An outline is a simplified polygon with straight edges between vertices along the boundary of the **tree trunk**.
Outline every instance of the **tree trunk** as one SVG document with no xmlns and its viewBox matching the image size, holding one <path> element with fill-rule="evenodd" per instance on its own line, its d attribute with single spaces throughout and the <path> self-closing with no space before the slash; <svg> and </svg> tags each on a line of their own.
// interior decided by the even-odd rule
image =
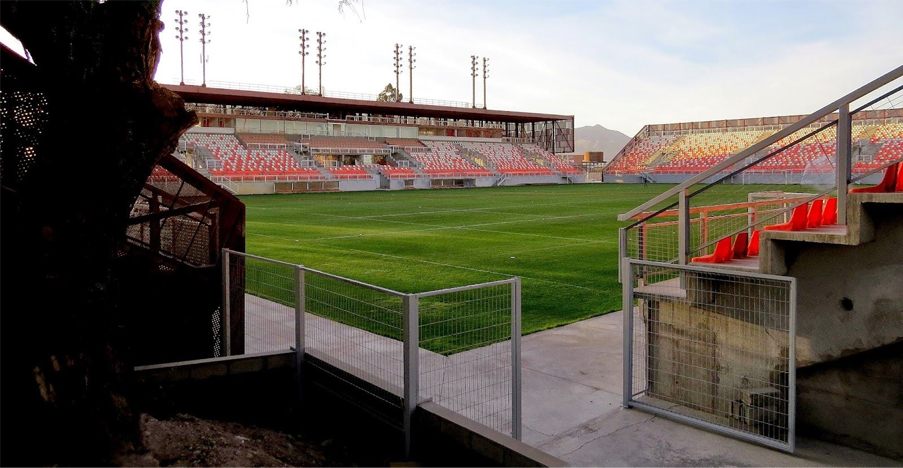
<svg viewBox="0 0 903 468">
<path fill-rule="evenodd" d="M 137 419 L 127 404 L 126 374 L 130 371 L 124 313 L 119 304 L 117 279 L 111 276 L 112 263 L 124 236 L 130 209 L 157 160 L 174 150 L 179 135 L 198 119 L 184 109 L 182 99 L 152 82 L 160 51 L 158 39 L 160 1 L 38 2 L 25 0 L 0 3 L 3 26 L 22 41 L 37 66 L 30 80 L 10 76 L 4 63 L 2 162 L 3 207 L 2 212 L 2 346 L 3 464 L 110 464 L 112 453 L 138 444 Z M 28 93 L 44 98 L 30 101 L 28 113 L 21 107 Z"/>
</svg>

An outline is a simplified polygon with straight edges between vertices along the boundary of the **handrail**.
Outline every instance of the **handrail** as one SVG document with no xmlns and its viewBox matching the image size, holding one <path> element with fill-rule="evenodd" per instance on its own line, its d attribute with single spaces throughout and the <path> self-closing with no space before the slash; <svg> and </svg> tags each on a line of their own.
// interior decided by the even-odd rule
<svg viewBox="0 0 903 468">
<path fill-rule="evenodd" d="M 739 152 L 704 171 L 695 175 L 635 208 L 618 216 L 618 221 L 626 221 L 677 194 L 689 187 L 702 181 L 753 155 L 788 136 L 814 123 L 823 117 L 873 91 L 903 76 L 903 64 L 889 72 L 816 111 L 808 116 Z"/>
</svg>

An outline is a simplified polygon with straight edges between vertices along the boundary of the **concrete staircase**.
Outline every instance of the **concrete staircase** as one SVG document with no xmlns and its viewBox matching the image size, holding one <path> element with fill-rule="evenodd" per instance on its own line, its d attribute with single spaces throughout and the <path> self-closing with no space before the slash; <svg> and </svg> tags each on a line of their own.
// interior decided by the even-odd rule
<svg viewBox="0 0 903 468">
<path fill-rule="evenodd" d="M 400 167 L 399 161 L 407 161 L 407 167 L 412 168 L 419 178 L 426 178 L 429 176 L 423 171 L 422 164 L 411 158 L 409 153 L 401 148 L 397 148 L 394 154 L 387 156 L 387 159 L 393 166 Z"/>
<path fill-rule="evenodd" d="M 881 193 L 877 194 L 850 194 L 847 205 L 848 225 L 796 232 L 761 231 L 760 272 L 792 276 L 797 279 L 797 411 L 800 430 L 832 441 L 903 459 L 903 357 L 903 193 Z"/>
<path fill-rule="evenodd" d="M 793 276 L 798 280 L 798 338 L 797 364 L 801 367 L 829 361 L 903 340 L 903 193 L 849 194 L 847 208 L 848 226 L 831 226 L 803 231 L 761 231 L 761 246 L 758 270 L 763 273 Z"/>
<path fill-rule="evenodd" d="M 498 173 L 497 167 L 484 155 L 478 152 L 466 148 L 459 144 L 455 144 L 455 147 L 458 151 L 459 156 L 466 160 L 475 166 L 480 168 L 484 168 L 497 175 Z"/>
</svg>

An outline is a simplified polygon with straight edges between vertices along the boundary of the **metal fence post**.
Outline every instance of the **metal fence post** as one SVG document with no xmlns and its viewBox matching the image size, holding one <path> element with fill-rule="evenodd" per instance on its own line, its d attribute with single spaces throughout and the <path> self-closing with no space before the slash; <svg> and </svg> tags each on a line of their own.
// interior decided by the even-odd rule
<svg viewBox="0 0 903 468">
<path fill-rule="evenodd" d="M 687 264 L 689 248 L 689 223 L 690 219 L 689 207 L 686 188 L 678 193 L 678 236 L 679 258 L 679 263 L 683 265 Z"/>
<path fill-rule="evenodd" d="M 629 408 L 633 393 L 632 388 L 632 353 L 633 303 L 632 299 L 633 293 L 633 279 L 632 266 L 628 258 L 622 258 L 621 261 L 624 274 L 622 288 L 623 295 L 622 300 L 623 328 L 623 395 L 622 404 L 625 408 Z"/>
<path fill-rule="evenodd" d="M 837 208 L 837 223 L 846 225 L 846 214 L 848 186 L 851 178 L 851 118 L 849 110 L 849 104 L 845 104 L 839 108 L 837 127 L 836 132 L 836 161 L 837 159 L 836 170 Z"/>
<path fill-rule="evenodd" d="M 419 297 L 415 295 L 405 295 L 404 300 L 403 335 L 404 369 L 404 411 L 403 418 L 405 455 L 410 456 L 412 448 L 413 422 L 413 416 L 419 401 Z"/>
<path fill-rule="evenodd" d="M 303 389 L 303 374 L 305 347 L 305 302 L 306 298 L 305 291 L 305 272 L 301 266 L 295 266 L 295 340 L 296 362 L 296 370 L 298 378 L 299 390 Z"/>
<path fill-rule="evenodd" d="M 688 192 L 685 188 L 678 193 L 678 258 L 679 264 L 684 265 L 688 264 L 689 256 L 691 235 L 690 234 L 690 214 L 689 201 L 687 196 Z M 686 285 L 686 274 L 682 272 L 679 277 L 680 287 L 685 289 Z"/>
<path fill-rule="evenodd" d="M 623 277 L 624 273 L 622 269 L 622 264 L 621 259 L 628 257 L 628 247 L 627 228 L 619 228 L 619 250 L 618 273 L 618 282 L 621 283 L 623 282 Z"/>
<path fill-rule="evenodd" d="M 230 281 L 230 254 L 228 249 L 222 248 L 222 279 L 223 287 L 222 308 L 223 316 L 221 320 L 221 325 L 223 329 L 223 353 L 226 357 L 231 355 L 231 347 L 230 302 L 231 298 Z"/>
<path fill-rule="evenodd" d="M 789 364 L 788 369 L 788 392 L 793 392 L 788 397 L 788 446 L 791 453 L 795 451 L 796 403 L 796 397 L 794 396 L 796 391 L 796 359 L 797 299 L 797 278 L 790 278 L 789 316 L 788 331 L 788 360 Z"/>
<path fill-rule="evenodd" d="M 522 440 L 522 386 L 521 363 L 521 281 L 520 277 L 515 277 L 512 283 L 511 294 L 512 313 L 511 318 L 511 331 L 512 341 L 511 345 L 512 381 L 512 394 L 511 398 L 512 410 L 512 437 L 518 440 Z"/>
</svg>

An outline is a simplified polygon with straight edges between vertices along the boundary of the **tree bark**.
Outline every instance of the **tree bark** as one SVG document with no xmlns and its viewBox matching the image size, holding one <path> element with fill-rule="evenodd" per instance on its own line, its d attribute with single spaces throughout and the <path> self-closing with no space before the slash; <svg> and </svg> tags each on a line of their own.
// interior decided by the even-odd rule
<svg viewBox="0 0 903 468">
<path fill-rule="evenodd" d="M 157 161 L 175 148 L 180 134 L 197 121 L 195 114 L 187 112 L 181 99 L 152 81 L 161 50 L 158 39 L 160 1 L 38 2 L 25 0 L 0 3 L 3 26 L 22 41 L 37 66 L 34 88 L 46 97 L 46 117 L 35 151 L 35 158 L 24 176 L 14 178 L 5 162 L 2 222 L 2 363 L 3 397 L 2 464 L 107 464 L 116 451 L 138 445 L 137 419 L 128 406 L 126 377 L 130 369 L 125 313 L 119 305 L 117 278 L 110 274 L 114 258 L 124 238 L 131 207 Z M 6 162 L 17 141 L 5 131 L 2 148 Z"/>
</svg>

